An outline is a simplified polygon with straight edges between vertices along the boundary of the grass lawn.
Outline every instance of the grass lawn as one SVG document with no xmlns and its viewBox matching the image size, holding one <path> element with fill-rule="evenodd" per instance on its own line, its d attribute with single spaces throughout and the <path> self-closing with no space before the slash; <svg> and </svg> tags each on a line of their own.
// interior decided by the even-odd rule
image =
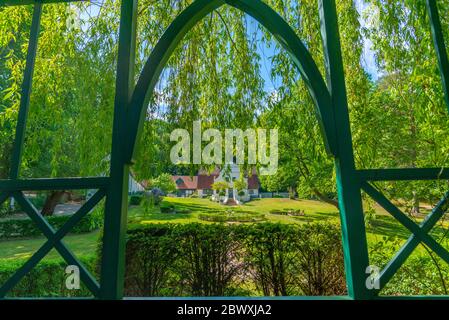
<svg viewBox="0 0 449 320">
<path fill-rule="evenodd" d="M 31 257 L 45 242 L 46 238 L 42 237 L 37 238 L 12 240 L 0 241 L 0 263 L 2 260 L 19 259 L 25 259 Z M 90 254 L 95 253 L 98 242 L 99 231 L 94 231 L 94 232 L 83 234 L 69 235 L 65 236 L 63 241 L 76 256 L 80 256 L 87 253 Z M 47 256 L 47 258 L 57 258 L 61 256 L 59 254 L 54 248 Z"/>
<path fill-rule="evenodd" d="M 205 223 L 214 223 L 201 220 L 197 217 L 203 213 L 222 213 L 226 210 L 232 210 L 236 213 L 240 212 L 265 214 L 266 221 L 275 222 L 299 224 L 320 221 L 339 222 L 339 214 L 336 208 L 323 202 L 309 200 L 273 199 L 257 199 L 241 206 L 229 207 L 218 204 L 207 199 L 189 198 L 165 198 L 164 202 L 171 203 L 178 209 L 190 210 L 190 213 L 161 213 L 159 208 L 152 208 L 146 215 L 142 207 L 131 207 L 129 211 L 129 222 L 133 224 L 162 223 L 188 223 L 192 222 Z M 387 236 L 397 236 L 405 242 L 410 233 L 389 215 L 380 208 L 376 208 L 377 216 L 373 227 L 367 228 L 367 236 L 369 244 L 376 242 Z M 0 260 L 28 258 L 45 242 L 44 236 L 38 238 L 0 241 Z M 67 245 L 77 256 L 95 253 L 98 241 L 99 231 L 85 234 L 69 235 L 63 239 Z M 305 211 L 305 216 L 289 216 L 270 214 L 272 209 L 288 209 L 301 210 Z M 445 229 L 440 226 L 435 228 L 433 235 L 442 235 Z M 58 253 L 54 250 L 49 254 L 50 258 L 59 257 Z"/>
<path fill-rule="evenodd" d="M 191 198 L 165 198 L 164 201 L 175 205 L 176 208 L 191 210 L 191 213 L 161 213 L 159 208 L 154 208 L 146 215 L 141 207 L 132 207 L 129 212 L 129 219 L 131 223 L 138 223 L 142 224 L 151 223 L 164 223 L 168 222 L 177 223 L 188 223 L 192 222 L 205 223 L 212 223 L 197 218 L 202 213 L 218 213 L 227 210 L 232 210 L 236 212 L 247 212 L 262 213 L 266 215 L 267 221 L 298 224 L 312 222 L 325 221 L 339 223 L 340 221 L 339 213 L 335 207 L 324 202 L 311 200 L 296 200 L 275 198 L 257 199 L 241 206 L 229 207 L 218 204 L 207 199 Z M 376 206 L 376 218 L 372 226 L 367 228 L 367 239 L 369 244 L 377 242 L 381 240 L 385 237 L 398 237 L 401 242 L 405 242 L 411 233 L 391 216 L 383 209 L 383 208 Z M 299 209 L 305 211 L 305 216 L 296 217 L 271 214 L 270 211 L 274 209 Z M 437 239 L 445 234 L 446 230 L 449 226 L 447 222 L 436 226 L 431 233 Z M 421 252 L 426 251 L 420 246 L 416 249 Z M 417 223 L 421 222 L 422 218 L 415 219 Z"/>
<path fill-rule="evenodd" d="M 260 199 L 254 200 L 246 204 L 238 206 L 224 206 L 206 199 L 192 198 L 165 198 L 164 202 L 172 204 L 177 208 L 185 210 L 186 209 L 192 211 L 189 213 L 161 213 L 158 207 L 150 210 L 146 215 L 141 207 L 132 207 L 129 212 L 129 219 L 131 223 L 162 223 L 166 222 L 181 223 L 188 223 L 192 222 L 205 223 L 211 223 L 197 218 L 201 213 L 222 213 L 227 210 L 231 210 L 235 212 L 261 213 L 266 215 L 267 221 L 289 223 L 300 223 L 316 221 L 331 220 L 338 221 L 339 215 L 335 207 L 318 201 L 282 199 L 278 198 L 274 199 Z M 295 217 L 270 214 L 272 209 L 287 209 L 304 210 L 306 215 L 299 217 Z"/>
</svg>

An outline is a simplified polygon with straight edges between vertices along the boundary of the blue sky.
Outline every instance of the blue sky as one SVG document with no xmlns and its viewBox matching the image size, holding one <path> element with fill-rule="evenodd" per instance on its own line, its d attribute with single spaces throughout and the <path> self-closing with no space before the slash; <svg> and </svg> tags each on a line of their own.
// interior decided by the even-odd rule
<svg viewBox="0 0 449 320">
<path fill-rule="evenodd" d="M 279 79 L 271 79 L 270 73 L 271 71 L 271 64 L 270 59 L 275 53 L 275 47 L 272 43 L 269 48 L 263 41 L 258 41 L 258 47 L 259 53 L 262 59 L 261 60 L 260 70 L 265 83 L 264 89 L 268 92 L 271 92 L 275 90 L 279 83 Z M 368 39 L 364 39 L 364 48 L 361 60 L 362 65 L 367 72 L 372 78 L 373 80 L 377 80 L 379 76 L 379 71 L 376 66 L 374 54 L 371 48 L 373 43 Z M 362 0 L 355 0 L 356 6 L 360 14 L 360 21 L 362 28 L 366 23 L 362 14 L 368 5 Z M 89 15 L 94 16 L 98 14 L 98 5 L 93 5 L 89 7 Z M 258 22 L 249 17 L 249 29 L 252 30 L 256 29 Z M 88 17 L 85 11 L 81 16 L 82 19 Z M 98 3 L 102 1 L 94 1 Z"/>
<path fill-rule="evenodd" d="M 265 81 L 265 90 L 269 92 L 273 91 L 278 85 L 279 79 L 271 79 L 270 73 L 271 67 L 271 63 L 268 59 L 275 54 L 275 50 L 272 44 L 269 49 L 266 43 L 259 42 L 259 53 L 262 57 L 261 66 L 261 70 L 262 76 Z M 361 59 L 361 63 L 366 72 L 370 75 L 375 82 L 379 77 L 379 71 L 376 64 L 375 60 L 375 56 L 372 47 L 372 42 L 368 39 L 365 38 L 364 41 L 363 55 Z M 357 9 L 360 15 L 360 19 L 361 27 L 365 27 L 366 23 L 365 19 L 363 17 L 363 11 L 367 8 L 367 4 L 362 0 L 355 0 Z M 254 30 L 258 22 L 253 19 L 249 16 L 250 24 L 250 30 Z"/>
</svg>

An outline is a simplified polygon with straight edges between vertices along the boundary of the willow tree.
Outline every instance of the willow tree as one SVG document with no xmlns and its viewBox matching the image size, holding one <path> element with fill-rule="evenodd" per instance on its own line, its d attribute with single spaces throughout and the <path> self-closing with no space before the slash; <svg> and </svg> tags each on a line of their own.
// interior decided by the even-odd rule
<svg viewBox="0 0 449 320">
<path fill-rule="evenodd" d="M 365 152 L 365 159 L 371 166 L 382 167 L 442 167 L 448 165 L 448 145 L 449 139 L 446 132 L 449 124 L 449 119 L 443 93 L 436 55 L 431 36 L 430 25 L 424 1 L 382 1 L 374 0 L 369 2 L 367 11 L 368 23 L 364 34 L 372 41 L 377 64 L 381 77 L 372 91 L 368 105 L 362 112 L 362 118 L 366 118 L 365 125 L 361 124 L 363 140 L 371 152 Z M 447 187 L 447 181 L 427 182 L 387 183 L 382 186 L 396 199 L 406 199 L 412 212 L 419 212 L 419 199 L 431 202 L 439 198 Z M 445 38 L 449 39 L 448 23 L 449 3 L 445 1 L 437 1 L 441 14 Z"/>
<path fill-rule="evenodd" d="M 301 196 L 314 196 L 337 207 L 335 180 L 332 160 L 326 153 L 321 139 L 320 130 L 314 112 L 313 103 L 305 86 L 293 64 L 285 52 L 280 49 L 275 43 L 275 55 L 271 58 L 272 66 L 271 74 L 274 84 L 278 79 L 279 84 L 275 91 L 274 99 L 270 101 L 268 109 L 260 120 L 263 125 L 279 127 L 280 136 L 280 162 L 279 175 L 275 177 L 267 177 L 262 179 L 263 185 L 269 186 L 271 182 L 282 181 L 285 188 L 296 189 Z M 371 85 L 367 74 L 364 70 L 361 61 L 363 50 L 363 40 L 359 19 L 359 14 L 353 1 L 337 1 L 338 14 L 349 106 L 353 130 L 359 120 L 359 115 L 366 103 L 369 90 Z M 324 60 L 317 2 L 312 0 L 288 1 L 270 0 L 269 2 L 289 23 L 305 43 L 321 70 L 324 75 Z M 264 40 L 273 45 L 272 36 L 264 31 Z"/>
<path fill-rule="evenodd" d="M 101 159 L 108 159 L 112 123 L 114 71 L 114 65 L 107 62 L 114 61 L 113 51 L 103 44 L 107 36 L 106 30 L 95 38 L 88 37 L 89 29 L 83 30 L 80 15 L 73 16 L 74 6 L 65 4 L 44 6 L 43 11 L 30 106 L 20 177 L 62 177 L 106 173 L 107 163 L 103 165 Z M 0 42 L 1 50 L 9 50 L 3 68 L 9 76 L 6 89 L 2 90 L 3 98 L 3 107 L 0 116 L 3 128 L 10 129 L 11 134 L 2 133 L 5 138 L 5 146 L 11 149 L 20 98 L 20 93 L 27 46 L 23 45 L 10 46 L 14 42 L 27 43 L 30 31 L 22 31 L 22 27 L 28 26 L 31 20 L 32 7 L 5 7 L 0 13 L 0 27 L 2 36 Z M 49 191 L 43 214 L 52 214 L 53 210 L 64 190 Z M 3 175 L 7 175 L 9 168 L 9 159 L 5 158 L 3 162 Z M 78 4 L 76 8 L 85 9 L 88 5 Z M 78 19 L 79 24 L 69 23 L 73 19 Z"/>
</svg>

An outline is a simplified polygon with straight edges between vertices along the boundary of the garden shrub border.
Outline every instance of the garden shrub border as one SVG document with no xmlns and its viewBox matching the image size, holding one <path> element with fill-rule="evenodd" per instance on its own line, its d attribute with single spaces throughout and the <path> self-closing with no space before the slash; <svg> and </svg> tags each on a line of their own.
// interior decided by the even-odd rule
<svg viewBox="0 0 449 320">
<path fill-rule="evenodd" d="M 13 218 L 0 220 L 0 240 L 16 238 L 23 238 L 41 236 L 42 233 L 35 223 L 29 218 L 25 217 L 26 218 Z M 87 233 L 98 229 L 102 227 L 104 220 L 102 208 L 101 206 L 95 209 L 90 213 L 82 218 L 73 228 L 70 233 L 75 234 Z M 46 220 L 57 230 L 65 224 L 72 215 L 59 215 L 57 216 L 52 216 L 46 217 Z"/>
<path fill-rule="evenodd" d="M 66 297 L 92 297 L 92 294 L 82 282 L 80 282 L 80 289 L 71 290 L 67 289 L 66 284 L 67 274 L 65 270 L 68 265 L 64 260 L 55 258 L 56 259 L 45 259 L 32 269 L 6 296 L 12 298 L 16 297 L 43 298 Z M 4 283 L 26 262 L 22 259 L 17 260 L 6 260 L 0 262 L 0 284 Z M 85 255 L 78 258 L 96 277 L 97 259 L 95 255 Z"/>
</svg>

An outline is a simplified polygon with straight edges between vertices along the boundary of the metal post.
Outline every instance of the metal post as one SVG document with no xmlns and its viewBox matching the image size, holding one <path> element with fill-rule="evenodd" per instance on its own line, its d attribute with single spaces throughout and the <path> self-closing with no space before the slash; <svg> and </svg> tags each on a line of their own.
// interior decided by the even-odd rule
<svg viewBox="0 0 449 320">
<path fill-rule="evenodd" d="M 334 112 L 338 151 L 335 160 L 338 193 L 341 221 L 343 246 L 348 294 L 355 299 L 367 299 L 372 295 L 365 285 L 366 276 L 365 271 L 369 263 L 363 211 L 361 196 L 361 187 L 355 167 L 350 127 L 348 106 L 344 74 L 335 0 L 319 0 L 319 7 L 321 26 L 321 30 L 325 55 L 328 84 L 331 95 Z"/>
<path fill-rule="evenodd" d="M 12 156 L 10 174 L 10 179 L 18 179 L 22 154 L 27 121 L 32 87 L 32 83 L 36 57 L 42 12 L 42 3 L 37 2 L 34 6 L 34 10 L 33 15 L 29 42 L 27 54 L 26 64 L 22 86 L 21 93 L 21 98 L 15 135 L 14 146 Z"/>
<path fill-rule="evenodd" d="M 445 43 L 438 11 L 436 0 L 427 0 L 427 8 L 430 20 L 432 34 L 437 57 L 439 63 L 439 67 L 442 79 L 443 89 L 448 110 L 449 110 L 449 61 L 445 45 Z"/>
<path fill-rule="evenodd" d="M 134 72 L 136 37 L 137 9 L 137 0 L 122 0 L 121 9 L 121 17 L 119 39 L 119 48 L 117 72 L 116 89 L 111 160 L 110 179 L 106 202 L 101 272 L 101 299 L 121 299 L 123 295 L 124 276 L 125 240 L 127 222 L 129 171 L 129 167 L 124 160 L 127 111 L 134 84 Z"/>
</svg>

